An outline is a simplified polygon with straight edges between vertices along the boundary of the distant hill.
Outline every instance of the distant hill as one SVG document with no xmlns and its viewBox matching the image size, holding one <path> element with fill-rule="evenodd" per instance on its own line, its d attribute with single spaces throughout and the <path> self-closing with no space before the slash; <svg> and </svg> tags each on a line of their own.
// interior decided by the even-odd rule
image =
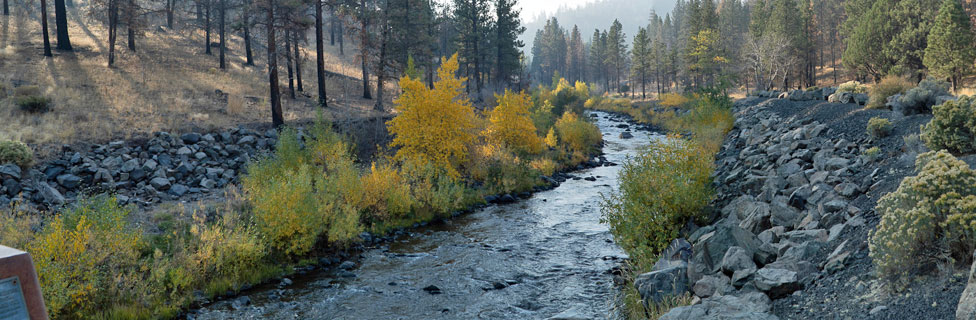
<svg viewBox="0 0 976 320">
<path fill-rule="evenodd" d="M 525 51 L 528 56 L 531 52 L 532 42 L 537 30 L 542 29 L 545 25 L 547 19 L 552 16 L 556 17 L 561 25 L 569 32 L 572 30 L 573 25 L 578 25 L 585 40 L 589 41 L 595 29 L 605 30 L 609 28 L 614 19 L 619 19 L 629 40 L 636 34 L 638 27 L 648 25 L 650 14 L 652 9 L 662 16 L 672 10 L 675 0 L 601 0 L 573 8 L 559 8 L 554 15 L 541 14 L 536 17 L 525 17 L 526 21 L 532 21 L 526 24 L 527 31 L 521 37 L 525 44 Z"/>
</svg>

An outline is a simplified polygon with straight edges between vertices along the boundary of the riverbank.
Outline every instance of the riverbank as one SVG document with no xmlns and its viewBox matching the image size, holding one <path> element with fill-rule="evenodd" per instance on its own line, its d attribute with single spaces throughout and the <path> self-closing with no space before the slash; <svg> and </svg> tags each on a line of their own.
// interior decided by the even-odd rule
<svg viewBox="0 0 976 320">
<path fill-rule="evenodd" d="M 875 208 L 879 197 L 895 190 L 903 178 L 913 174 L 916 155 L 926 150 L 918 140 L 919 125 L 928 122 L 932 115 L 902 116 L 891 111 L 866 109 L 854 104 L 749 97 L 735 102 L 736 125 L 729 133 L 716 157 L 714 221 L 688 234 L 686 247 L 694 254 L 688 260 L 687 289 L 695 295 L 694 306 L 673 309 L 663 319 L 700 319 L 706 314 L 734 315 L 759 319 L 828 319 L 850 317 L 869 319 L 953 319 L 960 294 L 965 286 L 965 276 L 960 270 L 915 280 L 918 284 L 901 291 L 892 290 L 879 279 L 869 254 L 867 239 L 880 220 Z M 893 125 L 893 132 L 885 137 L 870 137 L 865 129 L 871 117 L 889 118 Z M 683 259 L 665 257 L 665 261 L 679 261 Z"/>
<path fill-rule="evenodd" d="M 329 318 L 384 319 L 401 317 L 416 318 L 543 318 L 554 317 L 599 318 L 613 312 L 613 299 L 617 288 L 612 270 L 616 270 L 624 256 L 600 220 L 599 210 L 600 194 L 611 192 L 618 166 L 630 153 L 649 138 L 642 125 L 627 121 L 623 117 L 601 113 L 594 118 L 604 132 L 603 164 L 563 173 L 564 182 L 554 189 L 534 193 L 518 202 L 483 206 L 459 216 L 405 229 L 357 251 L 350 251 L 345 260 L 281 281 L 274 281 L 243 292 L 236 298 L 222 300 L 192 311 L 193 319 L 308 318 Z M 621 138 L 624 132 L 633 137 Z"/>
</svg>

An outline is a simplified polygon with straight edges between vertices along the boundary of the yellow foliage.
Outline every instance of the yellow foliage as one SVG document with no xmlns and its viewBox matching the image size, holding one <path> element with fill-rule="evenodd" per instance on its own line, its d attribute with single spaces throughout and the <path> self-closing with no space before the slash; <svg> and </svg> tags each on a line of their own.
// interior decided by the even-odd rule
<svg viewBox="0 0 976 320">
<path fill-rule="evenodd" d="M 602 140 L 602 136 L 598 128 L 593 124 L 579 118 L 575 113 L 567 112 L 556 122 L 555 127 L 561 140 L 571 149 L 575 151 L 588 152 L 595 148 Z"/>
<path fill-rule="evenodd" d="M 458 68 L 457 53 L 449 59 L 442 59 L 442 64 L 438 71 L 439 79 L 431 90 L 422 82 L 405 77 L 399 81 L 404 93 L 394 101 L 399 112 L 397 116 L 388 122 L 390 133 L 394 136 L 391 146 L 400 148 L 395 156 L 396 160 L 412 159 L 423 162 L 429 162 L 447 169 L 448 174 L 454 177 L 459 177 L 458 164 L 464 161 L 468 152 L 468 147 L 477 137 L 475 129 L 475 115 L 470 101 L 462 93 L 464 78 L 457 78 L 455 74 Z"/>
<path fill-rule="evenodd" d="M 287 255 L 300 255 L 310 251 L 324 228 L 324 213 L 319 207 L 318 199 L 314 197 L 313 170 L 309 165 L 302 165 L 296 170 L 285 170 L 279 174 L 265 177 L 263 170 L 267 170 L 273 163 L 253 166 L 250 169 L 251 175 L 244 179 L 244 186 L 254 211 L 257 227 L 268 239 L 272 247 L 281 250 Z"/>
<path fill-rule="evenodd" d="M 405 179 L 396 168 L 388 165 L 378 165 L 374 162 L 371 167 L 369 173 L 365 175 L 361 178 L 363 187 L 363 207 L 366 211 L 368 217 L 376 217 L 385 221 L 402 218 L 409 213 L 413 205 L 413 199 L 411 198 L 410 189 Z"/>
<path fill-rule="evenodd" d="M 690 100 L 683 95 L 675 93 L 665 93 L 660 95 L 659 100 L 660 100 L 659 104 L 666 107 L 682 107 L 686 105 Z"/>
<path fill-rule="evenodd" d="M 131 276 L 132 266 L 136 264 L 141 243 L 141 232 L 128 228 L 126 222 L 129 210 L 118 206 L 114 198 L 101 197 L 83 201 L 79 207 L 54 218 L 28 247 L 36 266 L 49 314 L 54 318 L 64 317 L 79 318 L 92 313 L 99 307 L 108 304 L 120 288 L 132 282 Z"/>
<path fill-rule="evenodd" d="M 550 158 L 546 157 L 535 159 L 530 162 L 530 166 L 534 169 L 540 171 L 543 175 L 550 176 L 554 174 L 557 169 L 558 164 Z"/>
<path fill-rule="evenodd" d="M 490 113 L 490 122 L 485 132 L 490 142 L 505 145 L 517 151 L 530 154 L 536 154 L 542 151 L 542 141 L 536 133 L 537 130 L 530 117 L 529 108 L 532 103 L 530 97 L 524 93 L 514 93 L 506 89 L 504 95 L 495 95 L 500 104 Z"/>
<path fill-rule="evenodd" d="M 547 146 L 554 148 L 558 145 L 558 138 L 553 127 L 550 127 L 548 132 L 544 140 Z"/>
</svg>

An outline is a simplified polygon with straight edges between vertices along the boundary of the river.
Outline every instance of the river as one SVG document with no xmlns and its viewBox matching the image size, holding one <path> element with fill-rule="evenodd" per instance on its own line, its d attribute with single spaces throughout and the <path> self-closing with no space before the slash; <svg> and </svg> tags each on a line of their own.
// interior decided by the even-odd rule
<svg viewBox="0 0 976 320">
<path fill-rule="evenodd" d="M 294 278 L 294 284 L 282 286 L 267 285 L 245 292 L 247 297 L 218 302 L 193 312 L 189 317 L 196 319 L 608 319 L 617 318 L 615 308 L 619 290 L 608 271 L 621 263 L 626 255 L 613 241 L 607 226 L 600 223 L 600 206 L 603 194 L 615 191 L 620 166 L 603 166 L 571 173 L 574 177 L 552 190 L 536 193 L 530 198 L 512 204 L 492 206 L 436 224 L 411 230 L 408 234 L 361 253 L 353 262 L 357 265 L 343 278 L 338 268 L 318 270 L 309 275 Z M 648 142 L 661 136 L 622 127 L 625 119 L 595 111 L 605 142 L 604 155 L 608 161 L 619 164 Z M 634 135 L 630 140 L 619 137 L 625 130 Z"/>
</svg>

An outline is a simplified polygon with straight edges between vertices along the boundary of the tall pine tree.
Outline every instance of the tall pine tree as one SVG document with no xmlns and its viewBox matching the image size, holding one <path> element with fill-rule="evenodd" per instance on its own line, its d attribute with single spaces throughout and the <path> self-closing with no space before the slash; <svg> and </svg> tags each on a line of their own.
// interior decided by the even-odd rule
<svg viewBox="0 0 976 320">
<path fill-rule="evenodd" d="M 931 31 L 927 38 L 928 46 L 925 51 L 924 64 L 933 74 L 950 79 L 954 90 L 958 88 L 959 80 L 964 76 L 972 73 L 974 59 L 976 59 L 976 49 L 974 49 L 974 37 L 970 20 L 968 16 L 964 11 L 959 0 L 945 0 L 939 10 Z"/>
</svg>

